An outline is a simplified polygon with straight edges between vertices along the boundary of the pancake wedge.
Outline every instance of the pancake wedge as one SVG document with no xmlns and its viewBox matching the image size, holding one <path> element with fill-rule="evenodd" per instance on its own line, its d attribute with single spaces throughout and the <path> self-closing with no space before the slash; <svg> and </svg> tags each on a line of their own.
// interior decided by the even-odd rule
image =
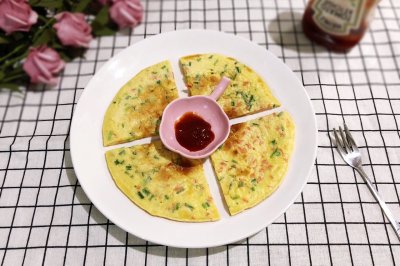
<svg viewBox="0 0 400 266">
<path fill-rule="evenodd" d="M 293 151 L 295 135 L 295 125 L 289 114 L 285 112 L 271 115 L 232 126 L 230 135 L 227 140 L 211 157 L 212 163 L 227 206 L 231 215 L 234 215 L 254 206 L 262 201 L 272 194 L 278 187 L 287 172 L 289 160 Z"/>
<path fill-rule="evenodd" d="M 152 215 L 167 218 L 172 220 L 188 222 L 199 222 L 214 221 L 219 219 L 219 214 L 211 196 L 208 185 L 205 178 L 201 161 L 190 160 L 182 158 L 181 156 L 166 149 L 159 140 L 150 144 L 111 150 L 106 152 L 106 159 L 109 170 L 113 179 L 120 190 L 132 201 L 138 206 Z"/>
<path fill-rule="evenodd" d="M 273 95 L 269 87 L 257 73 L 247 66 L 232 58 L 217 54 L 198 54 L 180 58 L 180 64 L 184 77 L 184 79 L 190 95 L 209 95 L 213 90 L 223 76 L 227 76 L 232 80 L 225 92 L 220 98 L 218 102 L 230 118 L 234 118 L 280 106 L 279 102 Z"/>
<path fill-rule="evenodd" d="M 164 61 L 151 66 L 141 71 L 121 88 L 112 101 L 107 110 L 104 118 L 103 127 L 103 142 L 104 146 L 108 146 L 123 143 L 134 140 L 155 135 L 158 133 L 158 128 L 163 111 L 167 104 L 178 97 L 178 93 L 169 61 Z"/>
</svg>

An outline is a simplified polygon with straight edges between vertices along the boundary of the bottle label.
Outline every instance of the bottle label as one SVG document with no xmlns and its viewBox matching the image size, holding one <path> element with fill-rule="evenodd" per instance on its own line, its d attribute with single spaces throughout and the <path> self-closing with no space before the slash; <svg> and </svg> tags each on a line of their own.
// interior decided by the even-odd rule
<svg viewBox="0 0 400 266">
<path fill-rule="evenodd" d="M 351 30 L 359 28 L 362 21 L 363 14 L 365 9 L 363 4 L 367 1 L 361 0 L 315 0 L 312 5 L 312 8 L 314 11 L 313 19 L 318 26 L 325 31 L 331 34 L 338 35 L 348 35 Z"/>
</svg>

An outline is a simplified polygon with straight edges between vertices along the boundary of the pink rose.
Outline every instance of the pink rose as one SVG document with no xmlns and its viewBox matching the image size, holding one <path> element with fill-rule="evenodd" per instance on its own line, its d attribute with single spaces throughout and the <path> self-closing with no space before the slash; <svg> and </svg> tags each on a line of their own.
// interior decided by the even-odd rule
<svg viewBox="0 0 400 266">
<path fill-rule="evenodd" d="M 56 51 L 46 46 L 41 46 L 36 48 L 31 48 L 27 57 L 23 64 L 23 68 L 30 77 L 31 83 L 43 83 L 53 85 L 57 84 L 58 78 L 54 76 L 56 75 L 63 69 L 65 64 Z"/>
<path fill-rule="evenodd" d="M 84 14 L 80 13 L 61 12 L 55 16 L 57 23 L 53 27 L 57 30 L 57 35 L 63 45 L 68 45 L 78 47 L 83 47 L 88 48 L 89 44 L 92 39 L 91 31 L 92 31 L 91 27 L 85 20 Z"/>
<path fill-rule="evenodd" d="M 119 28 L 134 27 L 141 22 L 143 14 L 143 8 L 141 4 L 140 0 L 115 0 L 109 11 L 110 16 L 115 23 L 118 24 Z"/>
<path fill-rule="evenodd" d="M 0 28 L 4 30 L 7 35 L 12 33 L 16 31 L 24 31 L 26 32 L 30 30 L 31 26 L 37 22 L 38 16 L 36 12 L 32 10 L 29 4 L 24 0 L 0 0 Z"/>
</svg>

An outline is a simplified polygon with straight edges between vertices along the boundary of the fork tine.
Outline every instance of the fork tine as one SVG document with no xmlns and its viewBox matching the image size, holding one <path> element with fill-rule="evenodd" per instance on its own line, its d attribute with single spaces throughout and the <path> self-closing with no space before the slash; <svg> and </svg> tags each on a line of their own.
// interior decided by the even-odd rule
<svg viewBox="0 0 400 266">
<path fill-rule="evenodd" d="M 346 152 L 350 152 L 351 150 L 351 148 L 347 141 L 347 139 L 343 131 L 342 127 L 339 126 L 339 130 L 341 138 L 343 143 L 344 149 Z"/>
<path fill-rule="evenodd" d="M 333 130 L 336 142 L 336 145 L 340 155 L 343 157 L 343 156 L 346 152 L 344 151 L 342 143 L 340 138 L 338 134 L 336 129 L 334 128 Z"/>
<path fill-rule="evenodd" d="M 344 127 L 347 139 L 349 144 L 351 144 L 351 146 L 354 151 L 358 151 L 358 147 L 355 142 L 346 124 L 344 124 Z"/>
<path fill-rule="evenodd" d="M 342 145 L 342 143 L 339 137 L 338 136 L 336 128 L 333 128 L 334 137 L 336 146 Z"/>
</svg>

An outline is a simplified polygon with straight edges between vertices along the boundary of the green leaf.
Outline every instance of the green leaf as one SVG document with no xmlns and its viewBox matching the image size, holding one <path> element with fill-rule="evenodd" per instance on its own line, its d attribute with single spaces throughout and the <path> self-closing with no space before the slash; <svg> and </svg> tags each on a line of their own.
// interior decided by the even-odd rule
<svg viewBox="0 0 400 266">
<path fill-rule="evenodd" d="M 16 91 L 21 92 L 20 88 L 18 87 L 20 86 L 14 83 L 3 83 L 1 84 L 0 85 L 0 92 L 3 89 L 9 89 L 13 91 Z"/>
<path fill-rule="evenodd" d="M 106 4 L 98 13 L 92 23 L 92 24 L 94 23 L 102 25 L 106 25 L 108 23 L 110 19 L 108 14 L 109 8 Z"/>
<path fill-rule="evenodd" d="M 3 80 L 3 79 L 5 75 L 6 74 L 2 71 L 0 71 L 0 81 Z"/>
<path fill-rule="evenodd" d="M 53 42 L 52 47 L 57 50 L 59 50 L 60 48 L 60 50 L 65 48 L 61 43 L 57 42 Z"/>
<path fill-rule="evenodd" d="M 26 41 L 26 36 L 27 38 L 28 34 L 24 32 L 16 32 L 12 33 L 11 35 L 8 35 L 14 39 L 14 41 L 22 41 L 20 40 Z"/>
<path fill-rule="evenodd" d="M 107 36 L 112 35 L 117 31 L 112 27 L 105 26 L 101 27 L 101 26 L 99 27 L 95 27 L 92 29 L 92 33 L 96 36 Z"/>
<path fill-rule="evenodd" d="M 29 4 L 32 6 L 36 6 L 40 1 L 41 0 L 29 0 Z"/>
<path fill-rule="evenodd" d="M 107 6 L 103 6 L 91 24 L 92 29 L 92 33 L 96 36 L 102 36 L 111 35 L 115 33 L 118 30 L 115 24 L 112 23 L 108 14 L 109 7 Z"/>
<path fill-rule="evenodd" d="M 51 28 L 50 28 L 43 30 L 43 31 L 39 37 L 34 41 L 33 46 L 35 46 L 35 47 L 43 44 L 47 44 L 55 38 L 55 31 Z"/>
<path fill-rule="evenodd" d="M 31 1 L 30 2 L 31 6 L 36 7 L 43 7 L 51 9 L 56 8 L 62 8 L 63 6 L 63 1 L 61 0 L 33 0 Z"/>
<path fill-rule="evenodd" d="M 74 12 L 83 12 L 91 2 L 91 0 L 82 0 L 78 2 L 78 3 L 73 9 Z"/>
<path fill-rule="evenodd" d="M 73 61 L 73 57 L 71 56 L 67 53 L 63 51 L 59 51 L 59 54 L 62 59 L 67 62 L 71 61 L 72 59 Z"/>
<path fill-rule="evenodd" d="M 4 36 L 0 36 L 0 44 L 8 44 L 10 42 L 9 39 Z"/>
<path fill-rule="evenodd" d="M 81 57 L 85 54 L 86 49 L 84 48 L 78 48 L 72 47 L 68 46 L 70 47 L 65 47 L 62 49 L 56 50 L 64 61 L 68 62 L 74 59 L 74 58 Z"/>
</svg>

